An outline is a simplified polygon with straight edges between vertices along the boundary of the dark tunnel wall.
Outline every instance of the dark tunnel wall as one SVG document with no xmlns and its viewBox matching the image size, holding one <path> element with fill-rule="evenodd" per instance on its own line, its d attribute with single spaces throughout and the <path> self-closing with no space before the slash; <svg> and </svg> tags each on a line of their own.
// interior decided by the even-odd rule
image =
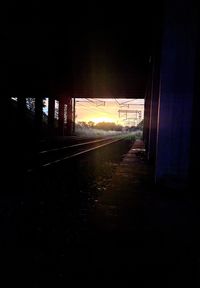
<svg viewBox="0 0 200 288">
<path fill-rule="evenodd" d="M 190 158 L 191 148 L 194 140 L 192 137 L 192 122 L 194 102 L 196 92 L 195 87 L 197 79 L 196 75 L 197 51 L 197 11 L 192 1 L 167 1 L 165 8 L 164 27 L 161 45 L 160 68 L 156 69 L 157 65 L 156 56 L 154 62 L 151 83 L 146 95 L 146 102 L 147 112 L 145 140 L 149 158 L 155 160 L 155 176 L 157 182 L 179 187 L 184 187 L 189 182 Z"/>
<path fill-rule="evenodd" d="M 200 18 L 198 17 L 197 16 L 196 25 L 197 26 L 196 33 L 197 37 L 196 38 L 197 45 L 196 46 L 196 51 L 195 82 L 195 90 L 193 106 L 192 113 L 192 125 L 191 132 L 192 136 L 191 141 L 190 165 L 190 184 L 194 186 L 195 184 L 197 188 L 199 184 L 199 169 L 198 169 L 200 161 L 200 152 L 199 154 L 200 140 L 199 115 L 200 115 L 199 111 L 200 103 L 200 36 L 199 38 L 200 32 Z M 197 197 L 198 202 L 200 199 L 200 195 L 195 190 L 191 193 Z M 196 12 L 198 16 L 200 11 L 198 8 Z"/>
</svg>

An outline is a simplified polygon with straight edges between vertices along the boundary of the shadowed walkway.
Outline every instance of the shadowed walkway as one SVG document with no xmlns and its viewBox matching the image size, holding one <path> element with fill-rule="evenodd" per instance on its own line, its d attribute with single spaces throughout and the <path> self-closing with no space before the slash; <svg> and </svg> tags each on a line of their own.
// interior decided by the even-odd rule
<svg viewBox="0 0 200 288">
<path fill-rule="evenodd" d="M 82 278 L 89 284 L 95 283 L 103 285 L 108 283 L 112 286 L 120 283 L 124 288 L 129 286 L 136 287 L 169 287 L 198 287 L 198 281 L 197 277 L 198 273 L 197 252 L 195 245 L 193 220 L 194 211 L 191 203 L 185 200 L 183 195 L 177 194 L 173 191 L 163 191 L 153 184 L 152 167 L 150 167 L 145 159 L 145 153 L 144 146 L 142 141 L 136 141 L 133 146 L 118 167 L 110 185 L 105 192 L 99 199 L 95 213 L 91 217 L 91 221 L 90 226 L 83 237 L 80 241 L 80 249 L 76 250 L 78 259 L 75 257 L 75 264 L 81 272 Z M 80 259 L 84 260 L 84 265 L 80 265 Z"/>
<path fill-rule="evenodd" d="M 97 205 L 89 214 L 89 221 L 81 222 L 75 217 L 79 199 L 76 194 L 76 190 L 71 190 L 76 204 L 75 208 L 69 198 L 63 200 L 61 191 L 57 187 L 49 185 L 47 190 L 43 191 L 42 187 L 38 186 L 31 194 L 36 204 L 21 211 L 17 219 L 13 217 L 15 221 L 21 224 L 22 235 L 18 233 L 18 248 L 16 252 L 15 246 L 9 251 L 10 259 L 6 252 L 8 275 L 12 275 L 11 268 L 15 271 L 19 280 L 30 287 L 74 287 L 82 285 L 88 287 L 114 287 L 119 284 L 124 287 L 199 287 L 199 231 L 197 214 L 194 205 L 188 196 L 191 191 L 184 193 L 156 186 L 153 180 L 153 167 L 147 162 L 143 142 L 137 140 L 116 169 L 109 184 L 96 201 Z M 66 176 L 66 182 L 62 182 L 62 188 L 67 189 L 70 182 Z M 56 177 L 49 173 L 41 176 L 46 185 L 46 177 Z M 66 170 L 62 167 L 56 173 L 62 172 L 61 177 L 65 176 Z M 71 174 L 73 183 L 75 167 Z M 18 255 L 12 262 L 14 252 Z M 40 201 L 37 209 L 37 196 Z M 7 277 L 16 282 L 15 278 Z M 44 200 L 40 200 L 43 194 Z M 45 200 L 47 205 L 45 211 Z M 33 262 L 33 269 L 30 267 Z M 22 225 L 20 219 L 24 221 Z"/>
</svg>

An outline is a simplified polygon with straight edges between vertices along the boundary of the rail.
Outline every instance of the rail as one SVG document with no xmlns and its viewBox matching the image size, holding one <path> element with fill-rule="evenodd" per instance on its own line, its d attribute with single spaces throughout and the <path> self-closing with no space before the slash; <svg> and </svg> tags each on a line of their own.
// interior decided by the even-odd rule
<svg viewBox="0 0 200 288">
<path fill-rule="evenodd" d="M 79 156 L 101 148 L 114 143 L 124 140 L 128 136 L 127 134 L 119 137 L 119 135 L 111 138 L 102 139 L 98 140 L 90 141 L 76 144 L 57 148 L 41 151 L 39 153 L 40 157 L 44 155 L 46 156 L 44 157 L 52 157 L 52 154 L 55 154 L 55 152 L 59 153 L 62 151 L 69 149 L 77 149 L 81 148 L 85 146 L 90 146 L 96 144 L 102 143 L 102 144 L 79 151 L 75 151 L 67 155 L 60 157 L 58 156 L 60 155 L 55 155 L 56 159 L 50 160 L 49 159 L 49 158 L 46 159 L 36 167 L 28 169 L 27 172 L 29 173 L 34 171 L 35 169 L 48 167 Z M 106 142 L 104 143 L 101 142 Z"/>
</svg>

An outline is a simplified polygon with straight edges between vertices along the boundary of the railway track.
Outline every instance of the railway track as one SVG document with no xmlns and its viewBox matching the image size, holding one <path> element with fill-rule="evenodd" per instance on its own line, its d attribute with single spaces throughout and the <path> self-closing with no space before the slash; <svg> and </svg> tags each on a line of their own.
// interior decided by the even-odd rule
<svg viewBox="0 0 200 288">
<path fill-rule="evenodd" d="M 49 167 L 79 156 L 86 154 L 90 152 L 115 143 L 124 140 L 129 135 L 125 134 L 127 135 L 117 135 L 117 136 L 89 141 L 78 143 L 76 144 L 59 147 L 48 149 L 43 150 L 38 152 L 37 159 L 37 163 L 34 168 L 31 168 L 27 169 L 27 172 L 31 172 L 35 170 L 35 169 Z"/>
</svg>

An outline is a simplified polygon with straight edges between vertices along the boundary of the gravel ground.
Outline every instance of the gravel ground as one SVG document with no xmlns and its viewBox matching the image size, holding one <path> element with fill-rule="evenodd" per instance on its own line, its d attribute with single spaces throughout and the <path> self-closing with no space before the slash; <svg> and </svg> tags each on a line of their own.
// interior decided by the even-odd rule
<svg viewBox="0 0 200 288">
<path fill-rule="evenodd" d="M 99 197 L 109 184 L 118 164 L 133 144 L 134 138 L 129 137 L 125 140 L 92 152 L 86 156 L 72 160 L 52 168 L 44 169 L 21 178 L 15 186 L 13 182 L 11 186 L 18 191 L 8 212 L 5 217 L 5 221 L 9 226 L 10 231 L 5 236 L 7 246 L 5 252 L 7 260 L 5 266 L 9 268 L 8 271 L 14 270 L 16 279 L 22 284 L 27 283 L 27 287 L 48 287 L 43 285 L 45 280 L 50 279 L 48 275 L 51 273 L 51 279 L 62 279 L 63 271 L 68 264 L 71 268 L 73 255 L 69 256 L 71 248 L 79 241 L 82 233 L 88 229 L 88 218 L 95 209 Z"/>
</svg>

